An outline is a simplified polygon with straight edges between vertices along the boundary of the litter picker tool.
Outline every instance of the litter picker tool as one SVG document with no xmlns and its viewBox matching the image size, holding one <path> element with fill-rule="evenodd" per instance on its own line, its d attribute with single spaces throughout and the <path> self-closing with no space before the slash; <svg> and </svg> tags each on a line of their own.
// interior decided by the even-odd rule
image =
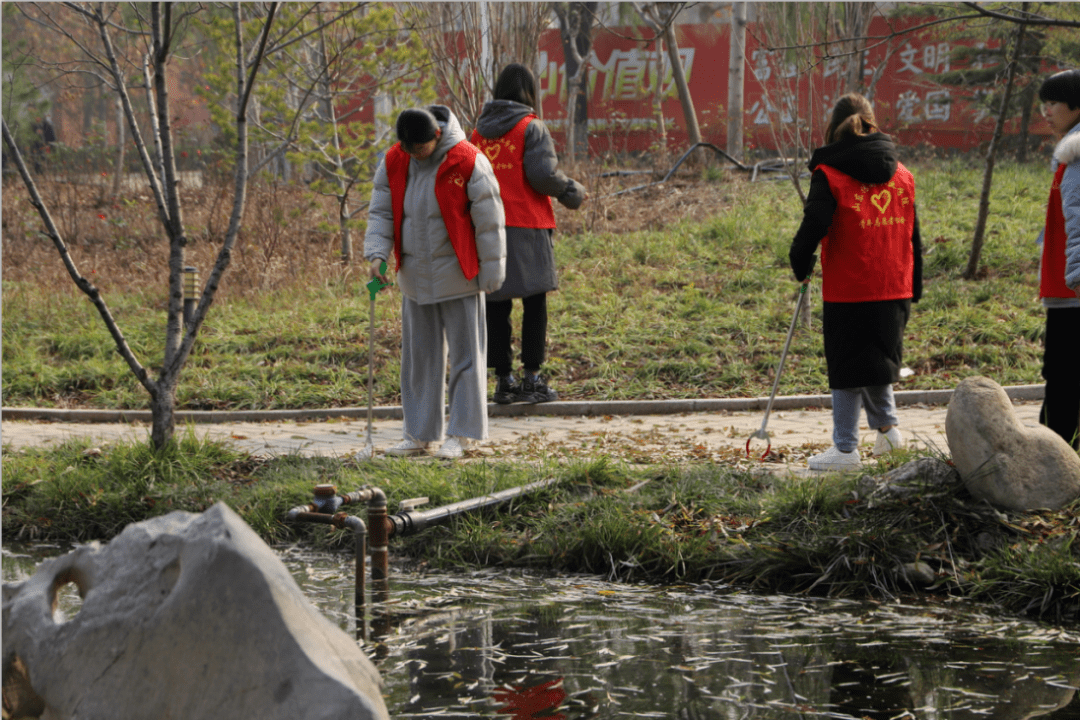
<svg viewBox="0 0 1080 720">
<path fill-rule="evenodd" d="M 374 455 L 374 449 L 372 435 L 373 394 L 373 354 L 375 327 L 375 303 L 377 294 L 385 287 L 389 287 L 392 283 L 386 283 L 374 276 L 366 286 L 370 294 L 369 325 L 368 379 L 367 384 L 368 396 L 366 441 L 364 449 L 357 454 L 358 459 L 371 459 Z M 383 261 L 379 271 L 384 277 L 387 270 L 387 263 Z"/>
<path fill-rule="evenodd" d="M 747 457 L 750 457 L 750 444 L 753 439 L 761 439 L 767 441 L 767 446 L 760 459 L 763 461 L 771 449 L 771 440 L 766 430 L 767 425 L 776 394 L 784 363 L 802 307 L 805 301 L 808 282 L 813 272 L 818 256 L 813 255 L 806 280 L 801 286 L 795 312 L 790 325 L 785 342 L 777 367 L 771 394 L 768 401 L 765 414 L 760 429 L 751 434 L 746 443 L 746 449 Z"/>
</svg>

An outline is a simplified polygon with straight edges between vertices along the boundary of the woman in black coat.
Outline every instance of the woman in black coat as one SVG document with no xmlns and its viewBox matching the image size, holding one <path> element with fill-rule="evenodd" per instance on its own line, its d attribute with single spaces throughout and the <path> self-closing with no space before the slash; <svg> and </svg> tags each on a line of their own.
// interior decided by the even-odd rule
<svg viewBox="0 0 1080 720">
<path fill-rule="evenodd" d="M 833 409 L 833 447 L 809 460 L 812 470 L 843 470 L 860 468 L 858 424 L 860 410 L 865 407 L 869 426 L 877 430 L 874 455 L 884 454 L 903 445 L 892 390 L 902 365 L 903 336 L 912 303 L 922 296 L 921 240 L 915 206 L 914 178 L 898 160 L 896 147 L 890 137 L 878 131 L 871 104 L 863 96 L 853 93 L 839 99 L 826 131 L 826 146 L 815 151 L 809 165 L 813 174 L 802 221 L 790 248 L 790 264 L 798 280 L 808 282 L 814 254 L 821 245 L 824 344 Z"/>
</svg>

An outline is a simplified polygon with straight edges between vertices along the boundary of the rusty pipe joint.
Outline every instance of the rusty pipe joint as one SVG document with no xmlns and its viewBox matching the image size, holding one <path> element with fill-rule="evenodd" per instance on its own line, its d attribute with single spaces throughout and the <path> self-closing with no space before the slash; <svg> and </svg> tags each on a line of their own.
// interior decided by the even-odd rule
<svg viewBox="0 0 1080 720">
<path fill-rule="evenodd" d="M 331 484 L 321 484 L 315 486 L 312 501 L 313 512 L 316 512 L 333 515 L 346 502 L 344 497 L 337 495 L 337 490 L 335 486 Z"/>
<path fill-rule="evenodd" d="M 332 516 L 329 524 L 339 529 L 350 529 L 359 534 L 366 534 L 367 530 L 366 525 L 362 519 L 357 516 L 351 515 L 341 510 Z"/>
<path fill-rule="evenodd" d="M 314 513 L 316 510 L 315 506 L 309 504 L 294 507 L 289 510 L 286 515 L 286 519 L 289 521 L 297 520 L 302 514 L 310 513 Z"/>
<path fill-rule="evenodd" d="M 385 492 L 379 488 L 366 486 L 357 490 L 342 496 L 343 504 L 367 503 L 369 507 L 386 507 L 387 503 Z"/>
</svg>

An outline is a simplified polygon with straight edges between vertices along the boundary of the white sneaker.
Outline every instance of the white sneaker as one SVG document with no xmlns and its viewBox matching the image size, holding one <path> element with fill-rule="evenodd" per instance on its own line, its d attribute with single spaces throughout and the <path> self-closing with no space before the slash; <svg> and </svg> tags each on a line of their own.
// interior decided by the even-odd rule
<svg viewBox="0 0 1080 720">
<path fill-rule="evenodd" d="M 824 452 L 808 459 L 808 466 L 811 470 L 820 471 L 836 471 L 857 470 L 862 467 L 861 459 L 857 450 L 846 454 L 834 446 Z"/>
<path fill-rule="evenodd" d="M 471 443 L 469 438 L 457 436 L 453 436 L 446 440 L 443 444 L 434 454 L 435 457 L 449 459 L 461 458 L 469 448 Z"/>
<path fill-rule="evenodd" d="M 895 425 L 886 432 L 878 431 L 873 450 L 873 456 L 879 456 L 884 455 L 903 447 L 904 439 L 902 433 Z"/>
<path fill-rule="evenodd" d="M 386 456 L 405 457 L 423 454 L 427 452 L 428 443 L 414 440 L 410 438 L 405 438 L 399 443 L 389 448 L 385 452 Z"/>
</svg>

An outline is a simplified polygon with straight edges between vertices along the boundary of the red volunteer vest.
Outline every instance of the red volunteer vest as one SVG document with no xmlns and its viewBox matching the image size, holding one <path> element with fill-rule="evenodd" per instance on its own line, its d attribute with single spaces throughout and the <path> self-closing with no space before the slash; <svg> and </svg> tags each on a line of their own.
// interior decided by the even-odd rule
<svg viewBox="0 0 1080 720">
<path fill-rule="evenodd" d="M 475 230 L 470 213 L 467 186 L 472 174 L 478 149 L 467 141 L 462 141 L 450 149 L 437 171 L 435 185 L 435 194 L 446 229 L 466 280 L 472 280 L 479 272 L 479 264 L 475 238 Z M 402 242 L 401 237 L 409 163 L 411 158 L 397 143 L 386 153 L 386 165 L 394 219 L 394 240 L 395 272 L 400 268 Z"/>
<path fill-rule="evenodd" d="M 1061 183 L 1066 167 L 1066 163 L 1060 163 L 1054 176 L 1047 207 L 1046 222 L 1043 237 L 1043 246 L 1040 285 L 1040 298 L 1075 298 L 1075 293 L 1067 287 L 1064 279 L 1066 263 L 1065 259 L 1066 235 L 1061 193 Z"/>
<path fill-rule="evenodd" d="M 912 243 L 915 188 L 913 175 L 899 162 L 894 176 L 887 183 L 867 185 L 827 165 L 820 165 L 816 168 L 824 172 L 837 205 L 827 234 L 821 244 L 822 280 L 822 297 L 827 302 L 869 302 L 913 298 L 913 272 L 914 264 Z"/>
<path fill-rule="evenodd" d="M 556 228 L 551 198 L 535 191 L 526 179 L 524 167 L 525 132 L 528 125 L 538 115 L 528 114 L 517 125 L 500 138 L 487 139 L 474 130 L 470 139 L 486 156 L 493 166 L 505 208 L 506 225 L 510 227 L 533 228 Z"/>
</svg>

